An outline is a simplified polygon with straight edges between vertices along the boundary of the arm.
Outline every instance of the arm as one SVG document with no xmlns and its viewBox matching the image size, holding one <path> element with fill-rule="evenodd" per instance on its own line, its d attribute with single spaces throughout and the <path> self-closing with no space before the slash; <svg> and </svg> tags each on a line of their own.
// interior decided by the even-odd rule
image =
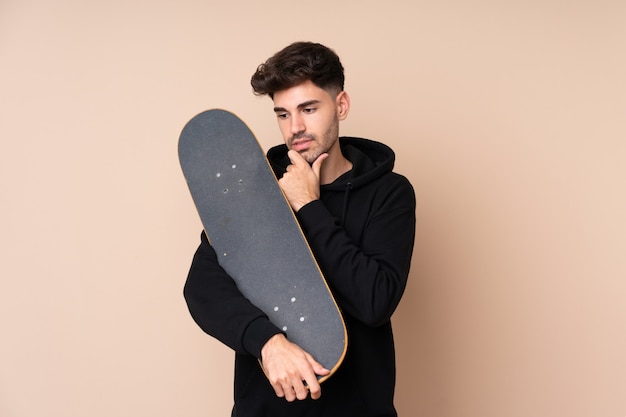
<svg viewBox="0 0 626 417">
<path fill-rule="evenodd" d="M 358 202 L 357 213 L 361 220 L 354 220 L 350 212 L 342 225 L 319 198 L 320 173 L 323 160 L 321 155 L 310 167 L 297 153 L 289 151 L 291 163 L 279 183 L 301 224 L 317 260 L 332 288 L 341 308 L 355 318 L 367 325 L 376 326 L 387 323 L 398 304 L 406 286 L 414 242 L 415 228 L 415 197 L 413 188 L 406 178 L 389 172 L 385 178 L 370 186 L 352 191 L 354 195 L 361 193 L 360 198 L 353 198 Z"/>
<path fill-rule="evenodd" d="M 326 375 L 329 371 L 325 369 L 300 347 L 289 341 L 281 331 L 271 323 L 265 314 L 246 299 L 237 288 L 235 283 L 219 264 L 214 250 L 203 232 L 201 239 L 201 243 L 195 254 L 184 289 L 184 295 L 190 312 L 194 320 L 205 332 L 221 341 L 238 352 L 250 354 L 261 360 L 267 377 L 279 397 L 284 397 L 289 401 L 306 398 L 309 391 L 313 399 L 320 398 L 321 390 L 316 375 Z"/>
<path fill-rule="evenodd" d="M 225 272 L 218 262 L 216 253 L 209 243 L 205 233 L 202 233 L 201 242 L 194 256 L 184 289 L 184 295 L 191 315 L 201 329 L 238 352 L 251 354 L 260 359 L 262 346 L 273 336 L 281 332 L 278 328 L 271 323 L 265 314 L 242 295 L 232 278 Z"/>
<path fill-rule="evenodd" d="M 376 190 L 380 204 L 372 207 L 363 224 L 351 225 L 349 212 L 345 225 L 341 225 L 320 200 L 313 201 L 301 208 L 297 214 L 317 259 L 343 310 L 366 325 L 377 326 L 388 321 L 398 304 L 406 286 L 413 247 L 415 228 L 415 197 L 412 187 L 404 177 L 394 176 L 392 181 L 386 182 L 383 189 Z M 355 230 L 345 231 L 362 227 L 362 232 Z"/>
</svg>

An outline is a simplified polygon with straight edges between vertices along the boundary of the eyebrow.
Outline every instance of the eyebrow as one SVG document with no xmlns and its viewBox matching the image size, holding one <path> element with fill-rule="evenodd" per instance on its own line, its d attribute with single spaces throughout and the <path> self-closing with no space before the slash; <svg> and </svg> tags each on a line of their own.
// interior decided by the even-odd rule
<svg viewBox="0 0 626 417">
<path fill-rule="evenodd" d="M 321 100 L 312 99 L 314 100 L 309 100 L 302 103 L 297 106 L 298 110 L 309 106 L 314 104 L 318 104 Z M 274 107 L 274 112 L 287 112 L 286 108 L 280 107 Z"/>
</svg>

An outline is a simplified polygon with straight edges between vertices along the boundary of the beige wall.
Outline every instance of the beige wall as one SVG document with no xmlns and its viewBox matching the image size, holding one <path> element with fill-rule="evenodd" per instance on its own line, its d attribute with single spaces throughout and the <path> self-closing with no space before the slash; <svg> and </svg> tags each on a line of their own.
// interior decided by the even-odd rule
<svg viewBox="0 0 626 417">
<path fill-rule="evenodd" d="M 343 58 L 354 107 L 342 133 L 369 137 L 389 143 L 398 153 L 397 170 L 411 178 L 419 198 L 416 248 L 410 284 L 395 320 L 399 366 L 397 405 L 403 416 L 456 417 L 626 416 L 626 58 L 626 4 L 622 1 L 379 1 L 257 2 L 181 0 L 174 2 L 156 1 L 0 0 L 0 185 L 2 193 L 0 224 L 0 415 L 4 417 L 227 416 L 231 400 L 232 352 L 202 333 L 188 317 L 181 290 L 201 229 L 176 160 L 176 141 L 181 128 L 191 116 L 210 107 L 224 107 L 243 116 L 266 148 L 281 141 L 267 99 L 253 97 L 247 81 L 258 63 L 292 40 L 311 39 L 333 46 Z"/>
</svg>

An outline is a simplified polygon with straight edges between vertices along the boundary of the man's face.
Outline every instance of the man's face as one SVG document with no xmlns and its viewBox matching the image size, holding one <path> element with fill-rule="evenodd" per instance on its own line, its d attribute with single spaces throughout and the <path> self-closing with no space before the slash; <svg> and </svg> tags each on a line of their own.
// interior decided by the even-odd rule
<svg viewBox="0 0 626 417">
<path fill-rule="evenodd" d="M 334 97 L 325 90 L 318 87 L 309 80 L 294 87 L 276 92 L 273 97 L 274 105 L 274 110 L 278 119 L 278 124 L 288 149 L 296 150 L 311 164 L 323 153 L 328 152 L 330 157 L 334 152 L 340 152 L 338 144 L 339 121 L 345 117 L 340 104 L 345 91 Z"/>
</svg>

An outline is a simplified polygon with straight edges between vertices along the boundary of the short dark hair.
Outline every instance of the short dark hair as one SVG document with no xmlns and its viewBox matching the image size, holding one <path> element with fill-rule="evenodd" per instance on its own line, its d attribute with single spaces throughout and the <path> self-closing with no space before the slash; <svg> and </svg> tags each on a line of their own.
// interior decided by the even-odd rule
<svg viewBox="0 0 626 417">
<path fill-rule="evenodd" d="M 251 83 L 254 93 L 259 96 L 268 95 L 272 98 L 275 92 L 290 88 L 309 80 L 317 86 L 329 92 L 336 94 L 344 90 L 344 69 L 337 54 L 329 48 L 318 43 L 306 42 L 296 42 L 286 47 L 271 57 L 264 63 L 260 65 L 252 76 Z"/>
</svg>

